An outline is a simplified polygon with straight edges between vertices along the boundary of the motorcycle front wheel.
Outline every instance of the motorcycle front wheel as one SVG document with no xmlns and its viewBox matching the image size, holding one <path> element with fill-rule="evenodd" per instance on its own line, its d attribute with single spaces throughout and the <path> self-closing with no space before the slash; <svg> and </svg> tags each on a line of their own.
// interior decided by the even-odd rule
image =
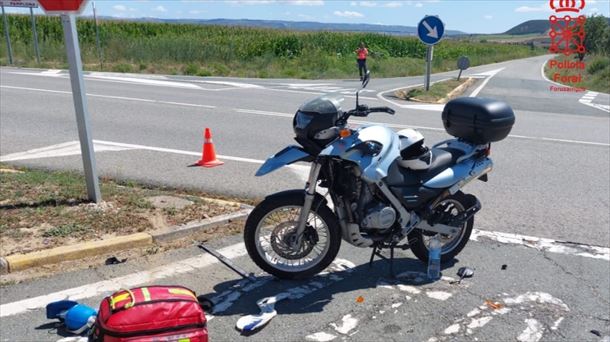
<svg viewBox="0 0 610 342">
<path fill-rule="evenodd" d="M 254 208 L 247 220 L 244 231 L 244 240 L 247 251 L 252 260 L 263 270 L 279 278 L 286 279 L 301 279 L 310 277 L 324 270 L 334 259 L 339 251 L 341 240 L 340 228 L 336 216 L 319 197 L 315 199 L 310 211 L 300 244 L 295 246 L 294 242 L 297 238 L 296 233 L 299 216 L 304 203 L 304 191 L 290 191 L 268 197 Z"/>
</svg>

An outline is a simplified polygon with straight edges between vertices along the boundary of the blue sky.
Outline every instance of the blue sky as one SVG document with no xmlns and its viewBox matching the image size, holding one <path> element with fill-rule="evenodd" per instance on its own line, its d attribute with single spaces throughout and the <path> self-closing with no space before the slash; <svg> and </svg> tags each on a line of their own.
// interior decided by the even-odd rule
<svg viewBox="0 0 610 342">
<path fill-rule="evenodd" d="M 496 33 L 503 32 L 525 20 L 534 19 L 546 19 L 552 13 L 548 1 L 493 1 L 473 0 L 469 1 L 453 0 L 371 1 L 315 0 L 235 0 L 231 1 L 191 0 L 158 1 L 148 0 L 124 0 L 120 1 L 98 0 L 95 3 L 98 15 L 126 18 L 151 17 L 162 18 L 186 18 L 207 19 L 220 18 L 331 22 L 336 23 L 362 23 L 415 26 L 424 15 L 439 15 L 448 29 L 459 30 L 470 33 Z M 586 5 L 583 10 L 586 15 L 595 13 L 610 16 L 610 0 L 586 0 Z M 92 5 L 91 0 L 82 15 L 92 15 Z M 12 7 L 9 12 L 24 12 Z"/>
</svg>

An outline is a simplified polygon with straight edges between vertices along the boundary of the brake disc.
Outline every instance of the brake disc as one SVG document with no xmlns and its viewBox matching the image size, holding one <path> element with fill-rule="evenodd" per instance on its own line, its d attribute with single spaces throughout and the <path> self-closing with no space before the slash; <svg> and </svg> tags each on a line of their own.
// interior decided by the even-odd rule
<svg viewBox="0 0 610 342">
<path fill-rule="evenodd" d="M 296 221 L 289 221 L 277 225 L 272 232 L 270 238 L 271 246 L 275 253 L 284 258 L 290 260 L 295 260 L 303 258 L 309 254 L 318 241 L 318 235 L 316 230 L 309 225 L 306 226 L 300 246 L 296 249 L 293 247 L 296 242 L 297 237 L 296 233 L 298 222 Z"/>
</svg>

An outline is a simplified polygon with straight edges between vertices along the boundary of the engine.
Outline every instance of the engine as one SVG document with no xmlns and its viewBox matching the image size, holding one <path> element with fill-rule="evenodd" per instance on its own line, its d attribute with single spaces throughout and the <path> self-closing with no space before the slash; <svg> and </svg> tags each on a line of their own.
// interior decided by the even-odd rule
<svg viewBox="0 0 610 342">
<path fill-rule="evenodd" d="M 393 225 L 396 220 L 396 213 L 395 209 L 382 203 L 380 203 L 368 209 L 361 223 L 361 228 L 378 229 L 385 229 L 389 228 Z"/>
</svg>

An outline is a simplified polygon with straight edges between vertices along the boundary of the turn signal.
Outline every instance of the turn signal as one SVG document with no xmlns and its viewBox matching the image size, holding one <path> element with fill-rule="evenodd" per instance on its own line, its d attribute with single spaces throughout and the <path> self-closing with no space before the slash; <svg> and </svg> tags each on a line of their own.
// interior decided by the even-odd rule
<svg viewBox="0 0 610 342">
<path fill-rule="evenodd" d="M 351 131 L 348 129 L 341 129 L 339 132 L 340 137 L 343 138 L 347 137 L 351 135 Z"/>
</svg>

